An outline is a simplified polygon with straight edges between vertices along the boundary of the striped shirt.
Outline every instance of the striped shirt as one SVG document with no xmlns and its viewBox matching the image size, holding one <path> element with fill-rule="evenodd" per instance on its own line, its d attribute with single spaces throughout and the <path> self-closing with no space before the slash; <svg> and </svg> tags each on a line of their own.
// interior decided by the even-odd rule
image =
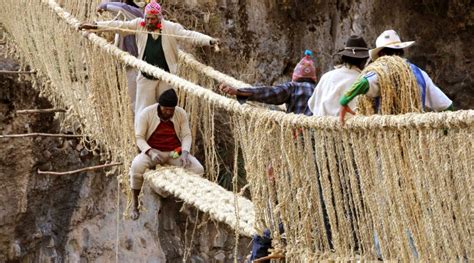
<svg viewBox="0 0 474 263">
<path fill-rule="evenodd" d="M 312 113 L 308 106 L 308 100 L 312 95 L 315 88 L 316 84 L 311 82 L 287 82 L 274 86 L 264 86 L 244 88 L 238 88 L 242 92 L 251 93 L 249 97 L 243 96 L 237 96 L 238 101 L 242 103 L 248 100 L 251 101 L 255 101 L 275 105 L 286 104 L 287 113 L 304 114 L 308 116 L 312 116 Z"/>
</svg>

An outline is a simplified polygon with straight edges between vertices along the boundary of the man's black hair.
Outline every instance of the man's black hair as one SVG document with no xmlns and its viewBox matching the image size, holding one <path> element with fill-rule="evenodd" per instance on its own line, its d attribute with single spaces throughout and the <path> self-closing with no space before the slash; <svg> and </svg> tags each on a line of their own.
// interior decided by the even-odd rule
<svg viewBox="0 0 474 263">
<path fill-rule="evenodd" d="M 342 55 L 340 59 L 340 63 L 338 64 L 346 64 L 358 67 L 358 68 L 363 69 L 366 62 L 368 58 L 358 58 L 350 57 Z"/>
<path fill-rule="evenodd" d="M 386 55 L 391 56 L 395 55 L 398 56 L 403 57 L 404 53 L 404 50 L 402 49 L 384 48 L 383 49 L 379 51 L 379 55 Z"/>
</svg>

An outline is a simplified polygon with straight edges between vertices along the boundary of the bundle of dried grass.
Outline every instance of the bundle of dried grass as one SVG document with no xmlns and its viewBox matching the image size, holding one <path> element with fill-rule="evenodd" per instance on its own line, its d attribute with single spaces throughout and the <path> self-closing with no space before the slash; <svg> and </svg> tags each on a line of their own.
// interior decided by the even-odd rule
<svg viewBox="0 0 474 263">
<path fill-rule="evenodd" d="M 379 58 L 374 62 L 365 68 L 362 73 L 375 72 L 378 78 L 378 87 L 380 90 L 380 105 L 375 105 L 374 99 L 366 95 L 361 96 L 358 102 L 358 112 L 364 115 L 371 115 L 377 113 L 385 115 L 394 114 L 402 114 L 412 112 L 422 112 L 422 106 L 420 92 L 416 79 L 407 61 L 401 57 L 395 56 L 384 56 Z M 374 108 L 378 106 L 378 109 Z"/>
</svg>

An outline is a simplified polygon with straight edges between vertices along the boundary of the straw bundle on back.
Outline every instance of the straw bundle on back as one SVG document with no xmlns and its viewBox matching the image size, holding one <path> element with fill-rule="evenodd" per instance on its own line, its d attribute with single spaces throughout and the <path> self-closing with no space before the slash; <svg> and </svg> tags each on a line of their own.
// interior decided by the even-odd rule
<svg viewBox="0 0 474 263">
<path fill-rule="evenodd" d="M 374 72 L 377 74 L 380 93 L 380 103 L 377 110 L 373 98 L 366 95 L 362 96 L 358 102 L 358 112 L 365 115 L 371 115 L 377 112 L 384 115 L 391 114 L 402 114 L 412 112 L 422 112 L 422 105 L 420 95 L 419 87 L 410 66 L 406 60 L 397 56 L 385 56 L 379 58 L 373 63 L 364 69 L 363 73 Z"/>
</svg>

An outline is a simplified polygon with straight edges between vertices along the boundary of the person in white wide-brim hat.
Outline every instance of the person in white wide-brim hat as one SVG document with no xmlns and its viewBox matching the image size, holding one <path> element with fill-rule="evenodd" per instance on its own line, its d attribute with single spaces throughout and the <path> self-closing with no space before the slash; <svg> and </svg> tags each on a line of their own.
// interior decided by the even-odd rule
<svg viewBox="0 0 474 263">
<path fill-rule="evenodd" d="M 434 111 L 453 110 L 452 102 L 433 82 L 427 73 L 412 63 L 407 60 L 415 77 L 420 90 L 422 105 L 424 112 L 428 109 Z M 381 93 L 378 83 L 378 75 L 374 72 L 368 72 L 362 75 L 340 99 L 340 105 L 339 116 L 342 123 L 347 112 L 355 114 L 348 105 L 355 97 L 364 94 L 371 97 L 379 98 Z M 376 39 L 376 48 L 369 50 L 369 54 L 372 61 L 376 61 L 379 57 L 386 56 L 404 56 L 404 49 L 413 45 L 415 41 L 402 42 L 396 31 L 392 30 L 386 30 Z"/>
</svg>

